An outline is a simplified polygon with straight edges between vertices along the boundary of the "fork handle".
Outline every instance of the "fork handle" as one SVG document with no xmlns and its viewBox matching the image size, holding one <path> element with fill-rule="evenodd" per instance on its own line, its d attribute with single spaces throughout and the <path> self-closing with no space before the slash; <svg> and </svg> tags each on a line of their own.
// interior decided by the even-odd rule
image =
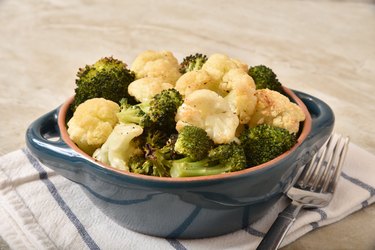
<svg viewBox="0 0 375 250">
<path fill-rule="evenodd" d="M 257 248 L 257 250 L 271 250 L 278 249 L 282 241 L 287 233 L 294 222 L 302 206 L 300 203 L 293 202 L 285 208 L 279 215 L 269 230 L 266 234 Z"/>
</svg>

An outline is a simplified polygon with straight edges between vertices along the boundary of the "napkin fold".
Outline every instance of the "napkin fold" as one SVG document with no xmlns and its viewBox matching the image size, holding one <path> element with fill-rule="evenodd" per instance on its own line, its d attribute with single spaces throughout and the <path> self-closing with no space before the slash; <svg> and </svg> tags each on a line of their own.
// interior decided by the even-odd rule
<svg viewBox="0 0 375 250">
<path fill-rule="evenodd" d="M 0 235 L 12 249 L 159 249 L 255 249 L 279 213 L 288 203 L 288 199 L 283 197 L 270 209 L 266 216 L 244 229 L 222 236 L 203 239 L 186 240 L 178 239 L 166 239 L 145 235 L 123 228 L 96 208 L 78 184 L 72 182 L 58 175 L 33 157 L 27 149 L 21 149 L 0 157 Z M 315 229 L 340 220 L 348 215 L 369 205 L 375 201 L 375 156 L 350 142 L 349 148 L 340 179 L 332 202 L 326 208 L 307 210 L 302 210 L 284 241 L 283 245 L 289 244 L 303 235 Z"/>
</svg>

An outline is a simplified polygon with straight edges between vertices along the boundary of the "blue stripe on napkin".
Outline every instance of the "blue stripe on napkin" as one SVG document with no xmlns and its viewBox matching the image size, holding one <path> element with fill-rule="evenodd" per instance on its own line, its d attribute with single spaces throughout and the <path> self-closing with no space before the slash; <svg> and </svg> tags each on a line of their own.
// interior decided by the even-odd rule
<svg viewBox="0 0 375 250">
<path fill-rule="evenodd" d="M 355 185 L 359 186 L 360 187 L 369 192 L 371 197 L 375 195 L 375 188 L 363 182 L 356 178 L 352 177 L 347 174 L 343 172 L 341 174 L 342 177 Z M 323 220 L 327 219 L 327 214 L 321 209 L 314 209 L 314 211 L 318 212 L 321 216 L 321 220 Z M 311 223 L 310 224 L 314 230 L 315 229 L 319 227 L 319 223 L 317 222 L 313 222 Z M 368 206 L 368 201 L 366 200 L 361 203 L 362 208 L 364 208 Z"/>
<path fill-rule="evenodd" d="M 46 185 L 48 189 L 52 196 L 58 204 L 59 206 L 64 212 L 75 227 L 77 228 L 78 232 L 88 247 L 93 250 L 100 249 L 99 247 L 86 230 L 83 225 L 77 217 L 72 211 L 61 196 L 58 191 L 56 187 L 48 178 L 48 174 L 38 160 L 35 159 L 27 149 L 22 149 L 22 151 L 26 156 L 28 160 L 34 168 L 38 171 L 40 180 Z M 188 249 L 184 247 L 181 242 L 176 239 L 166 239 L 171 246 L 177 250 L 185 250 Z"/>
<path fill-rule="evenodd" d="M 323 220 L 327 219 L 328 216 L 327 216 L 326 212 L 319 208 L 312 210 L 320 214 L 321 218 L 321 220 Z"/>
<path fill-rule="evenodd" d="M 170 244 L 173 247 L 177 250 L 186 250 L 188 249 L 184 246 L 183 246 L 181 242 L 175 239 L 166 239 Z"/>
<path fill-rule="evenodd" d="M 73 212 L 68 203 L 64 200 L 59 191 L 48 175 L 45 167 L 35 158 L 32 155 L 27 149 L 22 149 L 22 153 L 27 157 L 28 161 L 38 173 L 41 181 L 47 188 L 50 194 L 67 217 L 75 227 L 83 241 L 82 243 L 86 244 L 89 249 L 99 249 L 99 247 L 94 239 L 90 235 L 83 224 Z M 343 172 L 341 176 L 349 182 L 361 188 L 369 193 L 370 197 L 362 193 L 364 195 L 363 199 L 359 205 L 362 208 L 366 207 L 374 202 L 373 199 L 375 195 L 375 186 L 357 178 L 351 176 Z M 178 236 L 180 232 L 183 232 L 190 225 L 191 221 L 200 210 L 196 209 L 192 213 L 180 227 L 173 232 L 171 236 Z M 165 239 L 172 248 L 178 250 L 184 250 L 188 249 L 184 243 L 191 243 L 188 241 L 170 238 L 171 239 Z M 321 222 L 328 218 L 327 214 L 324 209 L 314 209 L 313 211 L 320 214 L 321 219 L 315 222 L 310 223 L 310 226 L 314 229 L 320 227 Z M 251 226 L 249 226 L 242 229 L 250 235 L 260 238 L 264 237 L 265 233 L 256 229 Z M 117 202 L 116 200 L 111 202 Z"/>
<path fill-rule="evenodd" d="M 341 176 L 352 183 L 366 190 L 370 193 L 371 196 L 374 196 L 375 194 L 375 188 L 363 182 L 356 178 L 352 177 L 348 175 L 343 172 L 342 172 Z"/>
<path fill-rule="evenodd" d="M 88 233 L 80 221 L 77 217 L 72 211 L 63 199 L 55 186 L 48 178 L 48 174 L 47 173 L 39 162 L 26 150 L 22 148 L 22 151 L 26 156 L 34 168 L 38 171 L 40 180 L 45 184 L 48 189 L 50 193 L 57 203 L 67 216 L 75 227 L 77 228 L 79 234 L 83 240 L 89 248 L 94 250 L 96 249 L 100 249 L 98 246 Z"/>
<path fill-rule="evenodd" d="M 244 228 L 244 232 L 245 231 L 251 235 L 259 237 L 264 237 L 265 235 L 266 234 L 255 229 L 250 226 L 247 226 L 249 227 Z"/>
</svg>

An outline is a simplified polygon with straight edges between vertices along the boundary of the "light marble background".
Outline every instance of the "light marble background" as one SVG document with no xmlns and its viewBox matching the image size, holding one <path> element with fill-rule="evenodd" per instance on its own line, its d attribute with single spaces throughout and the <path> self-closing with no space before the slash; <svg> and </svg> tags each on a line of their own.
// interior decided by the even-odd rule
<svg viewBox="0 0 375 250">
<path fill-rule="evenodd" d="M 351 136 L 351 141 L 375 154 L 375 85 L 375 1 L 299 1 L 295 0 L 211 1 L 148 1 L 144 0 L 122 1 L 25 0 L 21 1 L 0 0 L 0 156 L 25 146 L 24 135 L 27 126 L 35 119 L 59 105 L 74 93 L 75 75 L 79 67 L 93 63 L 101 57 L 111 55 L 130 64 L 137 54 L 146 49 L 170 50 L 179 58 L 198 51 L 207 54 L 219 52 L 247 62 L 251 65 L 264 64 L 272 68 L 284 85 L 313 95 L 327 102 L 333 109 L 336 115 L 336 132 Z M 375 249 L 375 206 L 373 205 L 335 224 L 314 231 L 289 245 L 284 249 Z M 0 249 L 7 248 L 6 242 L 1 242 Z"/>
</svg>

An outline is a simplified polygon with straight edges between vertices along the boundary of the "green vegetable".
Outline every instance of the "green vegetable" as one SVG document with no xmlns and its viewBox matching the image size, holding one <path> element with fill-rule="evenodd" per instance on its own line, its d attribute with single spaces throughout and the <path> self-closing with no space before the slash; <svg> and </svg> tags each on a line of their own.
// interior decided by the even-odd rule
<svg viewBox="0 0 375 250">
<path fill-rule="evenodd" d="M 131 172 L 141 174 L 153 176 L 164 177 L 169 177 L 169 169 L 165 163 L 162 161 L 164 160 L 163 155 L 158 151 L 153 152 L 153 157 L 146 157 L 143 155 L 137 155 L 130 157 L 129 162 L 129 167 Z"/>
<path fill-rule="evenodd" d="M 156 125 L 160 128 L 163 128 L 165 131 L 170 130 L 174 130 L 176 124 L 175 119 L 178 107 L 182 105 L 183 101 L 182 95 L 175 89 L 166 89 L 161 92 L 153 97 L 150 102 L 148 111 L 146 111 L 150 117 L 151 121 L 158 124 Z"/>
<path fill-rule="evenodd" d="M 207 60 L 208 59 L 207 56 L 199 53 L 197 53 L 193 55 L 190 55 L 184 58 L 180 65 L 180 73 L 184 74 L 185 73 L 190 71 L 197 70 L 201 69 L 203 65 Z"/>
<path fill-rule="evenodd" d="M 169 177 L 170 175 L 169 171 L 170 165 L 169 161 L 174 159 L 176 156 L 174 149 L 174 145 L 176 141 L 177 135 L 173 134 L 167 139 L 165 134 L 159 131 L 147 131 L 144 137 L 143 155 L 138 155 L 132 156 L 129 160 L 129 166 L 131 172 L 149 175 L 163 177 Z"/>
<path fill-rule="evenodd" d="M 120 107 L 120 112 L 116 114 L 118 118 L 119 121 L 123 123 L 134 123 L 142 127 L 143 128 L 150 127 L 152 124 L 150 117 L 144 110 L 148 110 L 148 108 L 149 104 L 144 104 L 142 103 L 134 105 L 129 104 L 127 99 L 123 98 L 120 102 L 121 106 Z"/>
<path fill-rule="evenodd" d="M 194 126 L 186 126 L 179 132 L 175 146 L 175 151 L 187 157 L 188 157 L 194 161 L 200 160 L 207 157 L 209 150 L 213 147 L 214 143 L 207 134 L 205 130 L 201 128 Z"/>
<path fill-rule="evenodd" d="M 194 161 L 188 157 L 180 159 L 170 161 L 171 166 L 170 173 L 171 177 L 182 177 L 205 176 L 230 172 L 238 171 L 246 168 L 246 158 L 244 150 L 241 145 L 237 144 L 233 142 L 229 144 L 221 144 L 210 150 L 207 157 L 199 161 Z"/>
<path fill-rule="evenodd" d="M 146 149 L 145 148 L 146 153 L 149 148 L 155 149 L 153 148 L 159 148 L 159 149 L 163 147 L 167 144 L 174 143 L 176 138 L 177 138 L 175 134 L 170 135 L 170 134 L 164 131 L 153 128 L 152 128 L 145 130 L 143 134 L 142 135 L 143 139 L 142 139 Z"/>
<path fill-rule="evenodd" d="M 132 99 L 127 90 L 128 85 L 135 79 L 135 74 L 128 69 L 126 64 L 119 60 L 115 59 L 112 57 L 104 57 L 92 65 L 87 65 L 83 68 L 80 68 L 77 74 L 74 104 L 73 102 L 72 109 L 74 111 L 78 105 L 89 99 L 100 97 L 119 103 L 122 98 L 126 97 Z"/>
<path fill-rule="evenodd" d="M 264 89 L 268 88 L 268 89 L 277 91 L 281 93 L 283 93 L 282 86 L 278 79 L 277 78 L 276 74 L 269 68 L 263 65 L 258 65 L 249 68 L 248 73 L 253 79 L 255 83 L 256 87 L 256 89 Z"/>
<path fill-rule="evenodd" d="M 285 152 L 295 145 L 297 141 L 297 137 L 296 134 L 290 133 L 288 130 L 264 124 L 257 126 L 253 128 L 248 128 L 243 131 L 240 136 L 241 144 L 243 146 L 246 153 L 247 163 L 249 167 L 258 165 L 264 163 L 273 159 Z"/>
<path fill-rule="evenodd" d="M 128 164 L 131 172 L 139 174 L 148 175 L 153 175 L 153 166 L 152 162 L 146 159 L 144 155 L 135 155 L 129 158 Z"/>
<path fill-rule="evenodd" d="M 178 107 L 183 103 L 183 99 L 181 94 L 175 89 L 166 89 L 161 92 L 153 97 L 149 102 L 145 102 L 133 105 L 128 104 L 126 100 L 121 100 L 121 110 L 117 115 L 120 122 L 127 123 L 134 123 L 139 125 L 143 127 L 143 128 L 152 127 L 156 129 L 162 130 L 171 134 L 175 132 L 175 127 L 176 123 L 175 118 L 177 111 Z"/>
<path fill-rule="evenodd" d="M 97 160 L 116 168 L 140 174 L 164 177 L 178 177 L 205 176 L 237 171 L 269 161 L 290 149 L 297 141 L 297 134 L 291 134 L 288 130 L 267 125 L 262 125 L 252 128 L 246 127 L 239 137 L 239 141 L 229 143 L 216 140 L 216 145 L 204 129 L 191 125 L 186 126 L 177 132 L 175 119 L 178 109 L 184 102 L 183 96 L 175 88 L 165 89 L 151 98 L 143 99 L 150 101 L 139 103 L 128 92 L 128 85 L 135 80 L 135 75 L 123 62 L 112 57 L 104 57 L 92 65 L 87 65 L 78 71 L 76 80 L 75 99 L 71 109 L 75 111 L 77 106 L 89 99 L 98 98 L 103 98 L 113 102 L 113 128 L 106 140 L 100 141 L 94 149 L 93 157 Z M 254 80 L 257 89 L 266 89 L 275 90 L 283 94 L 282 86 L 275 74 L 271 69 L 263 65 L 249 67 L 248 73 Z M 206 55 L 197 53 L 185 57 L 180 65 L 180 74 L 201 69 L 208 59 Z M 184 104 L 190 108 L 199 109 L 195 106 L 207 106 L 207 94 L 194 103 L 192 99 Z M 230 109 L 220 115 L 231 114 L 237 119 Z M 82 119 L 86 119 L 89 113 L 81 114 Z M 102 106 L 98 105 L 95 110 L 102 110 Z M 96 116 L 91 119 L 96 121 Z M 222 126 L 221 132 L 226 127 Z"/>
</svg>

